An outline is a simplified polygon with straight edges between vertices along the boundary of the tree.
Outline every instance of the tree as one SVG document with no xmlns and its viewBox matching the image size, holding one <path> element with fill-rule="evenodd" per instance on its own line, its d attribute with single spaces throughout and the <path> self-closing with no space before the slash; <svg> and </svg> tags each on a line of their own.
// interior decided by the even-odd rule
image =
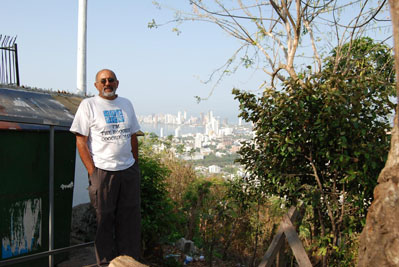
<svg viewBox="0 0 399 267">
<path fill-rule="evenodd" d="M 245 1 L 238 0 L 232 1 L 212 0 L 214 1 L 188 0 L 190 8 L 175 11 L 175 19 L 164 23 L 150 22 L 148 26 L 154 28 L 171 23 L 176 24 L 172 31 L 180 33 L 178 28 L 181 23 L 189 21 L 205 22 L 215 24 L 234 39 L 239 41 L 239 46 L 233 55 L 219 68 L 210 77 L 209 82 L 216 77 L 214 84 L 215 88 L 225 76 L 235 72 L 239 67 L 252 68 L 256 71 L 261 71 L 266 74 L 264 83 L 260 84 L 259 88 L 273 88 L 290 78 L 298 81 L 302 87 L 306 84 L 298 74 L 311 64 L 314 73 L 320 72 L 322 67 L 322 59 L 334 47 L 340 47 L 349 42 L 375 30 L 377 23 L 379 29 L 390 26 L 389 21 L 380 16 L 387 7 L 386 0 L 377 2 L 362 0 L 346 2 L 335 0 L 293 0 Z M 343 58 L 343 54 L 337 51 L 336 55 L 337 59 Z M 160 8 L 162 4 L 155 2 Z"/>
<path fill-rule="evenodd" d="M 376 60 L 378 55 L 368 50 L 371 59 L 361 60 L 361 52 L 354 52 L 355 57 L 351 57 L 352 51 L 367 46 L 368 42 L 355 44 L 357 40 L 378 28 L 390 27 L 390 21 L 380 17 L 387 9 L 387 1 L 362 1 L 315 0 L 223 1 L 189 0 L 191 11 L 176 11 L 175 18 L 168 23 L 177 23 L 173 31 L 180 32 L 177 27 L 184 21 L 212 22 L 241 43 L 235 53 L 216 71 L 210 75 L 209 83 L 216 77 L 215 87 L 228 75 L 243 67 L 262 71 L 266 74 L 264 83 L 258 87 L 264 91 L 260 97 L 237 90 L 233 91 L 240 103 L 243 117 L 255 123 L 255 130 L 259 131 L 252 144 L 247 144 L 242 153 L 242 161 L 252 173 L 252 177 L 264 192 L 272 192 L 289 197 L 292 203 L 303 197 L 307 204 L 316 204 L 313 215 L 315 228 L 310 231 L 314 236 L 324 237 L 323 254 L 339 260 L 339 246 L 346 245 L 338 232 L 357 231 L 360 227 L 354 216 L 364 216 L 368 203 L 362 203 L 364 198 L 370 199 L 376 176 L 385 158 L 380 152 L 387 148 L 388 138 L 382 130 L 389 127 L 387 117 L 393 106 L 388 97 L 391 90 L 391 70 L 381 61 Z M 383 44 L 389 37 L 379 43 L 382 52 L 389 50 Z M 354 185 L 361 175 L 367 177 L 358 185 Z M 162 26 L 153 20 L 148 27 Z M 328 54 L 329 58 L 324 66 L 322 61 Z M 383 68 L 373 72 L 372 66 Z M 370 147 L 377 144 L 375 153 Z M 375 74 L 382 70 L 382 78 Z M 328 231 L 332 231 L 332 239 L 327 235 Z M 325 266 L 329 257 L 324 257 Z M 352 67 L 360 71 L 356 74 Z M 296 185 L 301 189 L 296 193 Z M 335 47 L 334 53 L 328 53 Z M 270 134 L 266 131 L 269 126 Z"/>
<path fill-rule="evenodd" d="M 386 266 L 390 265 L 393 266 L 398 264 L 398 239 L 397 239 L 399 228 L 397 222 L 399 218 L 399 214 L 397 208 L 397 200 L 399 195 L 399 191 L 397 186 L 399 169 L 399 151 L 397 148 L 399 144 L 398 106 L 397 106 L 394 124 L 391 134 L 391 145 L 387 161 L 378 178 L 378 184 L 374 190 L 374 200 L 368 211 L 366 224 L 360 237 L 359 244 L 359 258 L 358 267 L 373 266 Z M 399 98 L 399 6 L 398 2 L 394 0 L 390 0 L 391 16 L 393 27 L 395 46 L 396 91 L 396 97 Z"/>
<path fill-rule="evenodd" d="M 241 117 L 254 123 L 256 135 L 252 141 L 244 143 L 239 153 L 241 157 L 240 162 L 245 166 L 251 180 L 257 181 L 257 185 L 266 195 L 278 195 L 292 204 L 302 202 L 313 209 L 310 215 L 313 221 L 313 228 L 309 230 L 317 240 L 318 253 L 325 255 L 323 265 L 334 265 L 343 260 L 349 236 L 352 232 L 360 232 L 364 223 L 367 208 L 370 204 L 377 177 L 384 164 L 389 144 L 390 117 L 395 106 L 389 99 L 394 93 L 394 83 L 393 60 L 390 49 L 367 38 L 362 38 L 334 49 L 320 73 L 305 73 L 299 74 L 306 86 L 293 79 L 286 81 L 282 90 L 266 89 L 260 97 L 253 94 L 237 90 L 233 91 L 240 103 Z M 337 50 L 350 52 L 345 59 L 335 62 Z"/>
</svg>

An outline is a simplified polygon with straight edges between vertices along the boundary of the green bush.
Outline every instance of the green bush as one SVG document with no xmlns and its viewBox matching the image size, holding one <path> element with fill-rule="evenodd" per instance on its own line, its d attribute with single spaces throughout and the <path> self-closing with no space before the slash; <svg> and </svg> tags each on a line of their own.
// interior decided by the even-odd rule
<svg viewBox="0 0 399 267">
<path fill-rule="evenodd" d="M 181 235 L 177 231 L 175 226 L 179 221 L 179 217 L 173 212 L 174 208 L 173 203 L 169 197 L 166 187 L 165 179 L 169 175 L 169 171 L 160 161 L 156 154 L 146 153 L 145 152 L 140 154 L 141 185 L 141 203 L 142 225 L 142 242 L 144 250 L 151 249 L 158 244 L 174 240 Z"/>
</svg>

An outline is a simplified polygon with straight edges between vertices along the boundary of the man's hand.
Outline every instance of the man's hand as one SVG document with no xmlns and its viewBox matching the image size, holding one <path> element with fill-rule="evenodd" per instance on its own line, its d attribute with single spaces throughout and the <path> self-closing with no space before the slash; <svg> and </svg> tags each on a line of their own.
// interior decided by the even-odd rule
<svg viewBox="0 0 399 267">
<path fill-rule="evenodd" d="M 138 162 L 138 143 L 137 136 L 138 135 L 134 134 L 131 137 L 131 141 L 132 153 L 135 160 L 135 162 L 139 163 Z"/>
<path fill-rule="evenodd" d="M 89 176 L 92 176 L 93 172 L 94 172 L 95 168 L 90 168 L 89 170 L 86 166 Z"/>
<path fill-rule="evenodd" d="M 79 135 L 81 134 L 76 134 L 76 145 L 79 152 L 80 157 L 88 172 L 88 173 L 90 177 L 93 173 L 95 169 L 95 166 L 88 148 L 87 142 L 88 138 L 87 136 Z"/>
</svg>

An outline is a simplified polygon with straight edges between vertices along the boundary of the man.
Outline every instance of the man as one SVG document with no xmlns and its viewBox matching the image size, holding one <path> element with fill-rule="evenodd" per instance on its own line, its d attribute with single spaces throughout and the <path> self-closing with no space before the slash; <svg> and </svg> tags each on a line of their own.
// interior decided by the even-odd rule
<svg viewBox="0 0 399 267">
<path fill-rule="evenodd" d="M 136 134 L 140 129 L 133 106 L 129 100 L 116 94 L 119 83 L 114 72 L 105 68 L 97 72 L 95 86 L 99 92 L 97 96 L 84 99 L 79 106 L 70 130 L 76 135 L 77 148 L 83 163 L 88 171 L 89 181 L 89 194 L 91 203 L 96 210 L 97 220 L 97 231 L 95 241 L 96 260 L 98 266 L 107 266 L 111 260 L 119 255 L 128 255 L 138 260 L 140 252 L 140 177 L 138 163 L 138 143 Z"/>
</svg>

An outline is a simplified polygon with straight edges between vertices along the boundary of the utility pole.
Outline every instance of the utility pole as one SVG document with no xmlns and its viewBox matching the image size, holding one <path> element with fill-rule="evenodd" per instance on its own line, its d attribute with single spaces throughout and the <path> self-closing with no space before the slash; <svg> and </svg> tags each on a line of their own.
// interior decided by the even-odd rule
<svg viewBox="0 0 399 267">
<path fill-rule="evenodd" d="M 82 95 L 86 95 L 86 65 L 87 52 L 86 48 L 87 46 L 87 0 L 79 0 L 78 17 L 78 38 L 77 61 L 77 93 Z"/>
</svg>

